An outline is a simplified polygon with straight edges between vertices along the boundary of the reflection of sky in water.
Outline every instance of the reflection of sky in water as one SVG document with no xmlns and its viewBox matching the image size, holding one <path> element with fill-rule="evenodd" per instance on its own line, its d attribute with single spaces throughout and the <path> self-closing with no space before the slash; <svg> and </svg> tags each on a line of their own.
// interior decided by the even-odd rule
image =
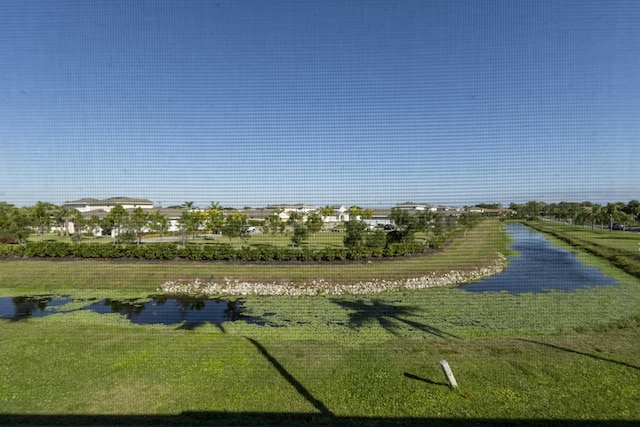
<svg viewBox="0 0 640 427">
<path fill-rule="evenodd" d="M 507 291 L 514 294 L 529 292 L 542 292 L 554 289 L 565 291 L 592 286 L 615 284 L 615 280 L 603 274 L 599 269 L 587 266 L 578 260 L 574 253 L 567 251 L 553 245 L 540 234 L 524 226 L 516 224 L 509 224 L 507 229 L 514 241 L 510 247 L 519 252 L 518 256 L 509 257 L 509 265 L 506 270 L 497 275 L 482 281 L 463 286 L 462 289 L 473 292 L 494 291 Z"/>
</svg>

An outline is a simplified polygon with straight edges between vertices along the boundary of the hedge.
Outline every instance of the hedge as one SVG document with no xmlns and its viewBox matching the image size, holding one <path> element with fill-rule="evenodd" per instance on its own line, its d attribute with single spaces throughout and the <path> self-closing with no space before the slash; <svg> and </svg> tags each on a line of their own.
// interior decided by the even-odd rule
<svg viewBox="0 0 640 427">
<path fill-rule="evenodd" d="M 357 260 L 375 257 L 396 257 L 425 252 L 429 248 L 439 248 L 446 242 L 463 231 L 458 230 L 431 241 L 427 244 L 418 242 L 390 243 L 383 248 L 363 246 L 351 249 L 343 248 L 325 248 L 317 250 L 306 248 L 280 247 L 265 244 L 248 246 L 237 249 L 228 244 L 220 243 L 203 245 L 191 244 L 184 246 L 173 243 L 122 244 L 110 243 L 28 242 L 24 244 L 0 244 L 0 256 L 31 258 L 61 258 L 65 257 L 114 259 L 115 258 L 134 258 L 152 260 L 171 260 L 176 258 L 197 261 L 329 261 Z"/>
</svg>

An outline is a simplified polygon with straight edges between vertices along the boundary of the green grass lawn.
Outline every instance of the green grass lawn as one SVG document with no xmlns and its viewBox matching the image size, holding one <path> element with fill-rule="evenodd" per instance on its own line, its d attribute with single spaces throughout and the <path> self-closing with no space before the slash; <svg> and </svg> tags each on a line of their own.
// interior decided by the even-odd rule
<svg viewBox="0 0 640 427">
<path fill-rule="evenodd" d="M 259 413 L 281 422 L 314 413 L 326 422 L 357 417 L 382 418 L 382 425 L 409 418 L 466 420 L 479 419 L 640 420 L 640 355 L 636 347 L 640 339 L 639 328 L 590 333 L 526 337 L 461 339 L 451 337 L 427 339 L 402 337 L 378 331 L 333 328 L 320 333 L 301 328 L 225 327 L 204 326 L 194 330 L 130 325 L 114 316 L 75 314 L 3 323 L 0 335 L 3 345 L 0 390 L 0 413 L 6 421 L 25 419 L 25 415 L 58 415 L 73 423 L 72 415 L 141 415 L 172 416 L 186 412 L 206 413 L 222 422 L 248 423 L 248 414 Z M 460 387 L 455 391 L 448 388 L 438 362 L 443 358 L 449 361 Z"/>
<path fill-rule="evenodd" d="M 544 225 L 558 231 L 566 233 L 592 243 L 629 252 L 634 255 L 639 253 L 640 233 L 633 232 L 613 231 L 587 227 L 567 225 L 568 224 L 553 223 L 545 222 Z"/>
<path fill-rule="evenodd" d="M 105 423 L 267 424 L 340 423 L 379 425 L 429 423 L 442 424 L 526 422 L 557 424 L 570 419 L 573 426 L 596 420 L 623 421 L 631 425 L 640 419 L 640 281 L 586 253 L 580 257 L 595 265 L 602 265 L 620 284 L 576 291 L 538 294 L 472 293 L 456 288 L 398 291 L 367 296 L 246 297 L 247 313 L 258 317 L 270 312 L 271 327 L 236 322 L 214 325 L 139 326 L 115 314 L 107 315 L 72 310 L 53 316 L 15 321 L 0 320 L 0 422 L 88 424 Z M 497 222 L 486 221 L 441 253 L 391 261 L 303 265 L 265 265 L 186 263 L 141 263 L 66 261 L 0 261 L 0 291 L 4 296 L 54 291 L 74 296 L 141 295 L 154 291 L 158 281 L 185 274 L 196 276 L 234 274 L 244 277 L 282 276 L 347 278 L 421 274 L 430 269 L 471 268 L 491 259 L 496 250 L 506 251 L 506 239 Z M 443 358 L 449 362 L 460 387 L 451 391 L 438 363 Z"/>
</svg>

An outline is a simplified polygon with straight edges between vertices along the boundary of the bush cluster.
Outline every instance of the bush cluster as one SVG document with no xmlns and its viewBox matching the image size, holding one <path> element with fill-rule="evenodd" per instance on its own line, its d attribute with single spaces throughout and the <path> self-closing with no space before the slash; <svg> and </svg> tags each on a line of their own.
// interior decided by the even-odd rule
<svg viewBox="0 0 640 427">
<path fill-rule="evenodd" d="M 237 249 L 228 244 L 221 243 L 208 245 L 188 244 L 184 246 L 173 243 L 117 244 L 50 242 L 28 242 L 22 245 L 0 244 L 0 256 L 22 257 L 59 258 L 65 257 L 114 259 L 119 258 L 132 258 L 152 260 L 161 260 L 184 259 L 198 261 L 301 261 L 329 261 L 356 260 L 374 257 L 387 257 L 404 256 L 424 252 L 428 247 L 423 243 L 392 243 L 383 248 L 360 247 L 351 249 L 341 248 L 326 248 L 314 250 L 307 248 L 279 247 L 268 245 L 245 246 Z"/>
<path fill-rule="evenodd" d="M 265 244 L 246 246 L 237 249 L 229 244 L 221 243 L 201 245 L 195 244 L 179 245 L 175 243 L 146 243 L 141 245 L 130 243 L 94 243 L 45 241 L 41 242 L 28 242 L 24 244 L 0 244 L 0 256 L 20 257 L 61 258 L 65 257 L 113 259 L 120 258 L 131 258 L 151 260 L 164 260 L 183 259 L 197 261 L 327 261 L 357 260 L 373 258 L 407 256 L 424 252 L 430 248 L 437 249 L 464 231 L 459 229 L 449 233 L 441 235 L 427 243 L 411 241 L 403 242 L 387 242 L 386 244 L 364 245 L 351 248 L 341 248 L 329 247 L 317 250 L 294 247 L 281 247 Z M 620 263 L 627 262 L 618 255 Z"/>
</svg>

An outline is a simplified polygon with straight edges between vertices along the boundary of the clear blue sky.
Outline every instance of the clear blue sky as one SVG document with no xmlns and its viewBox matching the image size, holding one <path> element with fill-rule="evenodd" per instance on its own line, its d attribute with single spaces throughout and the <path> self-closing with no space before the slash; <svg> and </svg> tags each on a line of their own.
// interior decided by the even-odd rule
<svg viewBox="0 0 640 427">
<path fill-rule="evenodd" d="M 225 206 L 263 206 L 270 203 L 355 204 L 363 206 L 389 206 L 406 201 L 464 205 L 480 202 L 573 201 L 614 202 L 640 198 L 640 1 L 400 1 L 352 0 L 232 1 L 43 1 L 0 1 L 0 200 L 22 206 L 41 200 L 58 203 L 83 197 L 141 196 L 166 205 L 191 201 L 203 206 L 214 200 Z"/>
</svg>

